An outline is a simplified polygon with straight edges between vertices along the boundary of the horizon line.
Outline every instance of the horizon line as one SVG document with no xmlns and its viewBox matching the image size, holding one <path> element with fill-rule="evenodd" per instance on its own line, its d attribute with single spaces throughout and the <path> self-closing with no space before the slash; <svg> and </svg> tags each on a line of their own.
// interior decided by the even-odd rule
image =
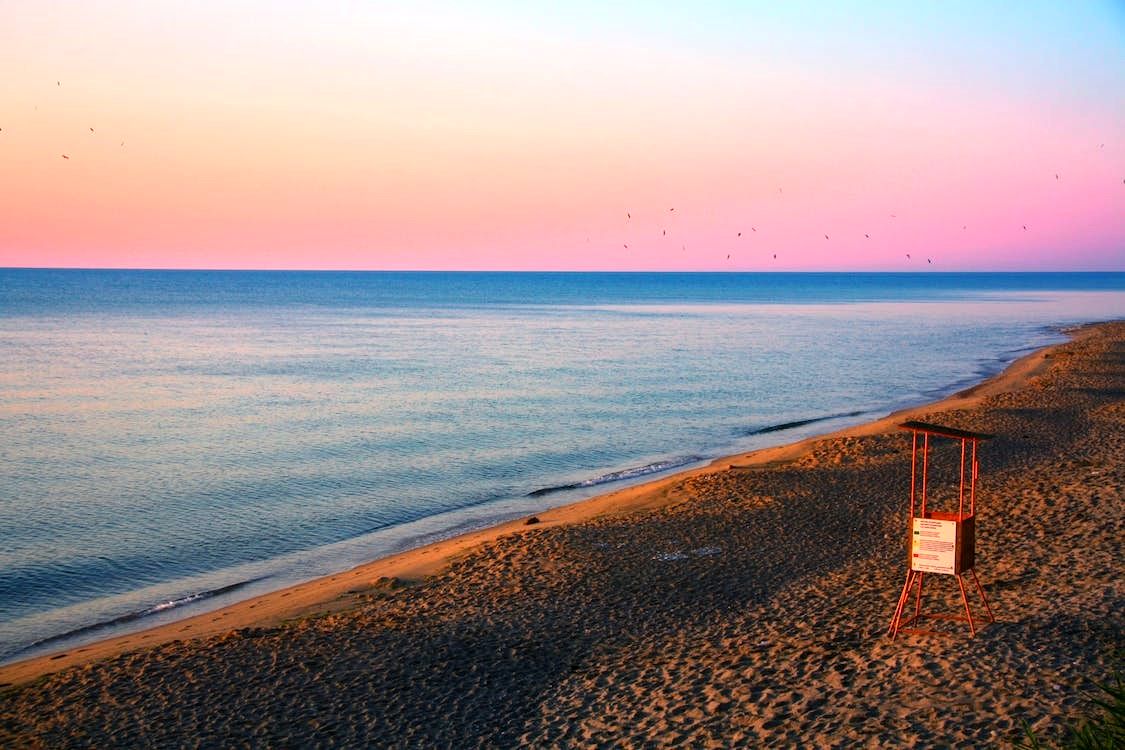
<svg viewBox="0 0 1125 750">
<path fill-rule="evenodd" d="M 114 271 L 163 272 L 291 273 L 394 273 L 411 274 L 434 273 L 575 274 L 822 274 L 930 274 L 957 273 L 961 274 L 988 273 L 1034 274 L 1041 273 L 1125 273 L 1125 267 L 1119 269 L 1103 268 L 1075 269 L 938 269 L 932 268 L 912 270 L 902 269 L 885 269 L 881 270 L 863 269 L 842 270 L 822 269 L 801 270 L 793 269 L 742 269 L 738 270 L 714 269 L 531 269 L 447 268 L 430 269 L 358 268 L 273 268 L 159 267 L 123 266 L 0 266 L 1 271 Z"/>
</svg>

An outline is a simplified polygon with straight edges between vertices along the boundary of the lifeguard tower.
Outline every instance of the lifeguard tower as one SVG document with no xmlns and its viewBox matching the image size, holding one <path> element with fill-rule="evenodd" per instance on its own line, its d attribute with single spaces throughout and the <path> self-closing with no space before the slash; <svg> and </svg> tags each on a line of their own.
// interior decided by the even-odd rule
<svg viewBox="0 0 1125 750">
<path fill-rule="evenodd" d="M 977 433 L 916 421 L 908 421 L 898 426 L 912 432 L 912 456 L 909 523 L 910 535 L 908 573 L 888 631 L 892 640 L 900 633 L 948 634 L 921 627 L 925 619 L 967 621 L 970 635 L 974 636 L 977 628 L 966 590 L 966 576 L 970 574 L 990 623 L 995 619 L 975 571 L 975 490 L 978 473 L 977 446 L 981 441 L 992 439 L 992 435 Z M 928 505 L 931 438 L 960 440 L 959 488 L 956 496 L 957 510 L 935 510 Z M 924 612 L 923 584 L 927 573 L 956 578 L 965 615 Z M 908 616 L 909 601 L 914 596 L 913 613 Z M 966 463 L 968 463 L 968 479 L 966 483 Z"/>
</svg>

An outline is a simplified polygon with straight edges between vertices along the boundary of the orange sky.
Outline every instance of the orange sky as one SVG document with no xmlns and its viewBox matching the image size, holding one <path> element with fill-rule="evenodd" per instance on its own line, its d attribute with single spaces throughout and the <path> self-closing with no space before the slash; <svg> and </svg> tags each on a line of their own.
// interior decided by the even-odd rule
<svg viewBox="0 0 1125 750">
<path fill-rule="evenodd" d="M 222 10 L 120 2 L 53 5 L 16 1 L 5 10 L 0 71 L 0 266 L 277 268 L 744 269 L 910 269 L 904 254 L 932 257 L 942 269 L 1125 269 L 1125 104 L 1108 92 L 1125 90 L 1121 13 L 1096 2 L 1066 12 L 1029 4 L 1001 45 L 984 30 L 995 7 L 966 18 L 958 9 L 924 5 L 918 15 L 857 3 L 842 17 L 711 4 L 688 16 L 672 6 L 646 6 L 635 16 L 590 6 L 547 13 L 494 3 L 467 12 L 441 4 L 383 8 L 337 3 L 315 12 L 300 4 L 239 3 Z"/>
</svg>

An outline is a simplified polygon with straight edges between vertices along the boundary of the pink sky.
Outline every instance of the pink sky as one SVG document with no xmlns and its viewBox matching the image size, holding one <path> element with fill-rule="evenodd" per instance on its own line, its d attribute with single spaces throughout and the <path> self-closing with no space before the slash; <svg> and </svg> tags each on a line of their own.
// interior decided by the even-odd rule
<svg viewBox="0 0 1125 750">
<path fill-rule="evenodd" d="M 1094 4 L 1071 16 L 1073 52 L 1044 60 L 1040 45 L 1060 34 L 1052 18 L 1035 17 L 1015 30 L 1001 51 L 961 18 L 848 18 L 855 28 L 807 25 L 797 16 L 734 16 L 730 8 L 709 6 L 691 20 L 654 18 L 634 27 L 585 7 L 547 19 L 488 4 L 468 15 L 452 6 L 407 11 L 334 5 L 316 15 L 302 5 L 242 3 L 222 12 L 124 2 L 53 6 L 16 2 L 0 35 L 0 266 L 397 269 L 908 270 L 933 259 L 933 270 L 1125 269 L 1125 118 L 1121 16 Z M 848 37 L 870 27 L 878 36 Z"/>
</svg>

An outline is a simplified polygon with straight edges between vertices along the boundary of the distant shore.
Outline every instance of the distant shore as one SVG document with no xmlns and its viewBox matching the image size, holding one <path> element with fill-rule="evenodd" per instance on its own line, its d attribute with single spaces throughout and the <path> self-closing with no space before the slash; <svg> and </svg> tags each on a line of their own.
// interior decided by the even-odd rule
<svg viewBox="0 0 1125 750">
<path fill-rule="evenodd" d="M 1018 734 L 1023 719 L 1051 737 L 1082 704 L 1083 679 L 1102 679 L 1122 641 L 1123 442 L 1125 433 L 1125 321 L 1075 328 L 1069 342 L 1030 353 L 987 381 L 940 401 L 820 437 L 716 460 L 709 465 L 545 512 L 429 545 L 181 621 L 0 668 L 0 738 L 58 744 L 248 741 L 296 744 L 329 735 L 340 742 L 426 744 L 807 743 L 830 735 L 845 743 L 1002 744 Z M 979 568 L 998 619 L 975 637 L 885 639 L 884 634 L 904 573 L 904 490 L 909 472 L 909 439 L 895 426 L 910 418 L 998 434 L 982 451 Z"/>
</svg>

